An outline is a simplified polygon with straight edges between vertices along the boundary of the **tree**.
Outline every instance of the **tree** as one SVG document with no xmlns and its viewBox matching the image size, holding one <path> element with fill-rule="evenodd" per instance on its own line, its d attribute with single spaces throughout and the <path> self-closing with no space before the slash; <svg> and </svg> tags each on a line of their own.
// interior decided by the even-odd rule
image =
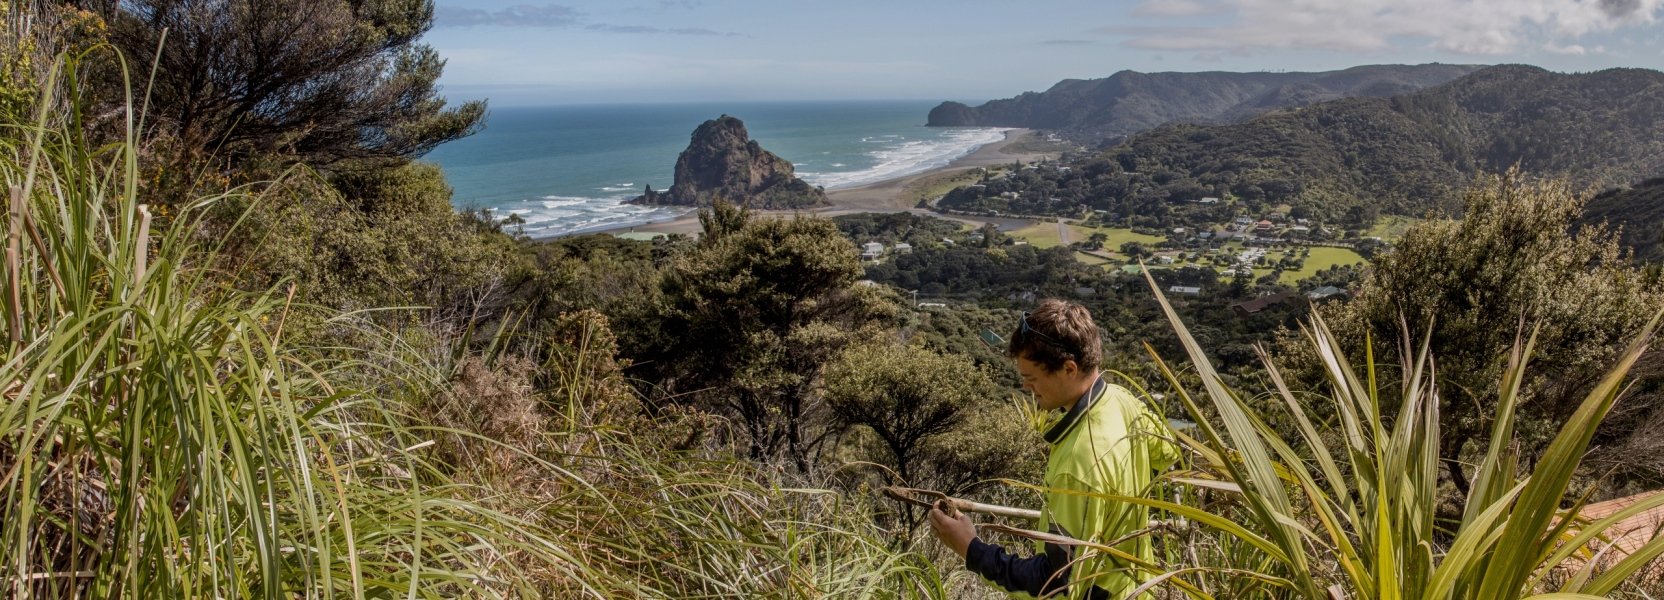
<svg viewBox="0 0 1664 600">
<path fill-rule="evenodd" d="M 809 396 L 823 366 L 853 341 L 872 337 L 867 328 L 891 309 L 879 300 L 874 289 L 853 285 L 862 273 L 856 250 L 831 221 L 818 218 L 754 219 L 744 210 L 720 201 L 700 215 L 705 229 L 699 245 L 675 259 L 663 280 L 664 309 L 655 329 L 661 337 L 644 345 L 638 356 L 660 386 L 653 391 L 661 402 L 691 402 L 735 415 L 744 427 L 753 460 L 770 458 L 783 449 L 798 469 L 807 470 L 809 454 L 818 441 L 804 436 Z"/>
<path fill-rule="evenodd" d="M 1482 439 L 1502 368 L 1522 322 L 1538 328 L 1534 364 L 1540 375 L 1529 383 L 1519 419 L 1525 454 L 1530 457 L 1574 407 L 1603 366 L 1664 300 L 1659 286 L 1622 258 L 1611 233 L 1594 226 L 1572 235 L 1566 233 L 1581 214 L 1581 201 L 1566 182 L 1528 181 L 1516 172 L 1484 179 L 1466 195 L 1466 210 L 1461 221 L 1427 221 L 1410 228 L 1393 251 L 1382 254 L 1360 287 L 1356 299 L 1340 308 L 1332 318 L 1334 329 L 1360 345 L 1365 331 L 1374 332 L 1377 356 L 1395 356 L 1401 317 L 1418 337 L 1431 325 L 1432 354 L 1438 362 L 1443 438 L 1440 449 L 1454 483 L 1465 494 L 1468 488 L 1459 453 L 1467 441 Z"/>
<path fill-rule="evenodd" d="M 512 239 L 499 233 L 500 223 L 486 223 L 475 216 L 458 214 L 451 205 L 451 191 L 437 165 L 414 163 L 397 168 L 347 173 L 328 183 L 300 172 L 283 179 L 254 201 L 242 227 L 254 235 L 235 235 L 227 249 L 231 255 L 248 257 L 249 267 L 241 272 L 250 287 L 268 287 L 285 278 L 298 284 L 298 301 L 351 309 L 384 306 L 421 305 L 442 309 L 474 309 L 504 282 L 524 279 L 531 267 Z M 229 206 L 219 223 L 234 222 L 244 206 Z"/>
<path fill-rule="evenodd" d="M 1105 244 L 1109 240 L 1108 235 L 1100 231 L 1099 232 L 1095 232 L 1088 238 L 1088 249 L 1097 250 L 1102 249 Z"/>
<path fill-rule="evenodd" d="M 470 102 L 449 110 L 435 87 L 445 63 L 432 48 L 416 42 L 433 24 L 432 0 L 75 0 L 75 4 L 97 11 L 109 24 L 108 37 L 140 74 L 156 63 L 156 78 L 149 90 L 149 119 L 159 134 L 174 141 L 175 162 L 188 163 L 212 153 L 238 163 L 275 156 L 320 167 L 350 160 L 401 162 L 422 155 L 439 144 L 471 134 L 478 129 L 485 112 L 484 102 Z M 107 99 L 121 103 L 120 93 Z"/>
<path fill-rule="evenodd" d="M 920 486 L 921 454 L 924 446 L 959 426 L 974 409 L 998 394 L 991 380 L 964 355 L 939 353 L 920 346 L 881 343 L 851 347 L 827 368 L 825 376 L 825 397 L 831 411 L 841 425 L 868 427 L 882 440 L 899 475 L 909 485 Z"/>
</svg>

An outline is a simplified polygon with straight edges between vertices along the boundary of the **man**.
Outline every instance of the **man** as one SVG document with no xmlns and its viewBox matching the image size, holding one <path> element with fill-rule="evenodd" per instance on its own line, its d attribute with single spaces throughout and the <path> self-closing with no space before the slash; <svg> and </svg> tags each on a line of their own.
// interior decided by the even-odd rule
<svg viewBox="0 0 1664 600">
<path fill-rule="evenodd" d="M 1043 436 L 1051 446 L 1044 482 L 1045 502 L 1040 529 L 1101 545 L 1117 541 L 1115 549 L 1148 562 L 1153 557 L 1148 536 L 1126 537 L 1146 527 L 1148 511 L 1142 506 L 1105 500 L 1071 492 L 1134 496 L 1144 494 L 1155 474 L 1177 461 L 1177 448 L 1170 442 L 1166 423 L 1123 388 L 1106 382 L 1097 371 L 1102 353 L 1099 331 L 1085 306 L 1049 299 L 1025 315 L 1010 339 L 1007 354 L 1015 360 L 1026 389 L 1032 391 L 1040 409 L 1067 411 Z M 1066 588 L 1070 598 L 1124 598 L 1142 579 L 1128 560 L 1087 548 L 1037 544 L 1038 555 L 1021 559 L 977 538 L 973 523 L 965 515 L 951 516 L 936 508 L 930 512 L 932 527 L 942 543 L 965 559 L 967 568 L 1018 596 L 1055 594 Z"/>
</svg>

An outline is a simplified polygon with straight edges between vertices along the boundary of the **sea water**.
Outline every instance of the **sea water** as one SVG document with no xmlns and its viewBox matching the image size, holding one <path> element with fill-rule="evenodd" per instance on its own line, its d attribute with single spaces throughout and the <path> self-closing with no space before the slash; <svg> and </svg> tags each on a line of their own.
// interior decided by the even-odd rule
<svg viewBox="0 0 1664 600">
<path fill-rule="evenodd" d="M 933 102 L 885 101 L 515 107 L 491 108 L 482 132 L 437 148 L 426 159 L 440 164 L 455 192 L 452 202 L 459 208 L 491 208 L 496 216 L 520 215 L 527 235 L 545 237 L 668 220 L 687 212 L 687 207 L 652 207 L 621 204 L 623 200 L 640 195 L 647 184 L 660 191 L 671 187 L 675 161 L 701 122 L 726 114 L 742 119 L 752 137 L 765 149 L 793 163 L 800 178 L 829 189 L 859 186 L 941 167 L 983 145 L 1004 139 L 1003 128 L 943 128 L 922 126 Z"/>
</svg>

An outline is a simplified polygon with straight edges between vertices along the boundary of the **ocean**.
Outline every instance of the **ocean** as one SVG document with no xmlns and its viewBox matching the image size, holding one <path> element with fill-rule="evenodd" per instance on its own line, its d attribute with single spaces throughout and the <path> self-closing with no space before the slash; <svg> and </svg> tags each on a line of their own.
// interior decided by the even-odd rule
<svg viewBox="0 0 1664 600">
<path fill-rule="evenodd" d="M 453 203 L 459 208 L 492 208 L 499 217 L 514 213 L 525 219 L 524 232 L 538 238 L 667 220 L 687 212 L 687 208 L 631 206 L 620 202 L 641 193 L 647 184 L 659 191 L 671 187 L 675 162 L 697 125 L 726 113 L 739 118 L 762 147 L 793 163 L 799 178 L 830 189 L 858 186 L 938 168 L 985 145 L 1003 139 L 1003 128 L 927 128 L 923 124 L 934 101 L 867 101 L 518 107 L 491 108 L 483 132 L 440 146 L 425 158 L 440 165 L 454 189 Z"/>
</svg>

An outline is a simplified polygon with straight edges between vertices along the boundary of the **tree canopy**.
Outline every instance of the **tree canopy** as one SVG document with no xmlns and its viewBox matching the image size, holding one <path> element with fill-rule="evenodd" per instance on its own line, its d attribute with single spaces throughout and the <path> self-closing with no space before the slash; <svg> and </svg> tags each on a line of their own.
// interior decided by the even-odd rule
<svg viewBox="0 0 1664 600">
<path fill-rule="evenodd" d="M 325 167 L 347 160 L 400 161 L 420 156 L 441 143 L 469 135 L 481 125 L 486 105 L 476 101 L 449 109 L 435 86 L 445 62 L 418 39 L 433 25 L 434 7 L 431 0 L 75 0 L 75 4 L 95 11 L 108 22 L 107 39 L 124 54 L 138 82 L 154 63 L 156 76 L 149 89 L 149 121 L 186 161 L 212 154 L 237 162 L 277 159 Z"/>
</svg>

